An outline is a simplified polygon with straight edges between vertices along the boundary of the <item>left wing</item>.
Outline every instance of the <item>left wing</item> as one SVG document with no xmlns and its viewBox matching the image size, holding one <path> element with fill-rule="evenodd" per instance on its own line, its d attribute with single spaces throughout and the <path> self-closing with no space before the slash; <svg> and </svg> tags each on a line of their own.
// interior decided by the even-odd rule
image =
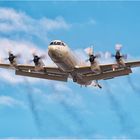
<svg viewBox="0 0 140 140">
<path fill-rule="evenodd" d="M 120 69 L 113 71 L 109 71 L 98 74 L 93 73 L 95 74 L 88 74 L 83 76 L 84 79 L 88 81 L 97 80 L 103 80 L 112 79 L 112 78 L 121 76 L 128 75 L 133 72 L 131 70 L 130 68 L 125 69 L 123 68 L 124 69 Z"/>
<path fill-rule="evenodd" d="M 91 66 L 80 67 L 76 67 L 75 70 L 79 73 L 83 75 L 83 79 L 88 80 L 86 81 L 98 80 L 102 80 L 111 79 L 115 77 L 121 76 L 128 75 L 131 73 L 132 73 L 132 72 L 131 68 L 140 66 L 140 61 L 132 61 L 130 62 L 125 62 L 125 65 L 127 66 L 123 67 L 119 67 L 114 70 L 113 69 L 113 65 L 115 65 L 115 63 L 109 64 L 105 64 L 99 65 L 101 70 L 101 73 L 98 73 L 98 74 L 95 72 L 91 70 Z"/>
<path fill-rule="evenodd" d="M 91 74 L 95 73 L 91 70 L 91 66 L 78 66 L 80 67 L 76 67 L 75 70 L 77 72 L 83 74 L 88 74 L 93 73 Z M 100 68 L 101 68 L 101 72 L 112 71 L 113 70 L 112 66 L 116 64 L 114 63 L 110 64 L 99 64 Z M 128 62 L 125 62 L 126 67 L 129 68 L 140 67 L 140 61 L 132 61 Z"/>
<path fill-rule="evenodd" d="M 38 70 L 36 70 L 36 67 L 31 65 L 26 65 L 18 64 L 14 66 L 10 64 L 6 64 L 0 63 L 0 68 L 11 69 L 15 70 L 16 75 L 26 76 L 30 77 L 39 78 L 53 80 L 63 81 L 67 81 L 68 79 L 68 74 L 64 72 L 57 67 L 48 67 L 44 66 L 42 67 Z"/>
</svg>

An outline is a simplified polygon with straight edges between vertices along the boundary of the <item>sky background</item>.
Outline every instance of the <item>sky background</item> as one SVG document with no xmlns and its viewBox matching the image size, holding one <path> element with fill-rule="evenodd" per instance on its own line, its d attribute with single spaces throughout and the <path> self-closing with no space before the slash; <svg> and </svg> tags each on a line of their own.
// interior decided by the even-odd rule
<svg viewBox="0 0 140 140">
<path fill-rule="evenodd" d="M 132 70 L 134 73 L 128 77 L 121 77 L 106 81 L 99 81 L 103 87 L 102 90 L 92 87 L 82 88 L 78 85 L 70 81 L 67 83 L 29 78 L 25 78 L 14 75 L 14 71 L 0 70 L 0 138 L 140 138 L 140 85 L 140 69 L 138 68 Z M 99 2 L 85 2 L 75 1 L 71 2 L 55 1 L 50 2 L 44 1 L 20 1 L 0 1 L 0 52 L 1 60 L 7 57 L 7 52 L 10 48 L 16 54 L 20 53 L 22 56 L 19 63 L 24 63 L 32 58 L 31 50 L 36 49 L 39 54 L 46 54 L 48 45 L 51 40 L 58 39 L 62 40 L 67 43 L 69 47 L 77 53 L 77 57 L 84 61 L 87 57 L 83 50 L 93 44 L 95 52 L 104 52 L 108 51 L 114 53 L 115 44 L 122 44 L 124 54 L 128 53 L 128 60 L 138 60 L 140 57 L 140 2 Z M 45 61 L 45 65 L 54 65 L 48 57 Z M 103 59 L 99 61 L 103 64 Z M 108 58 L 105 62 L 109 62 Z"/>
</svg>

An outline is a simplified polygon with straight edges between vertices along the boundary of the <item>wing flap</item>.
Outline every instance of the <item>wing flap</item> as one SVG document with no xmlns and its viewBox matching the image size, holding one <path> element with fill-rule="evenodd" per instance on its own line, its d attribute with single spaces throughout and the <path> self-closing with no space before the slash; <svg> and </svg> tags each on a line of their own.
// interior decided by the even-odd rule
<svg viewBox="0 0 140 140">
<path fill-rule="evenodd" d="M 54 75 L 48 74 L 36 73 L 24 71 L 16 70 L 15 73 L 16 75 L 25 76 L 31 77 L 44 79 L 53 80 L 62 81 L 67 82 L 68 78 L 68 75 L 63 76 L 65 75 Z"/>
<path fill-rule="evenodd" d="M 83 74 L 88 73 L 92 73 L 90 72 L 94 73 L 91 71 L 91 66 L 80 66 L 75 68 L 75 72 Z"/>
<path fill-rule="evenodd" d="M 65 73 L 57 67 L 51 67 L 43 66 L 42 69 L 41 67 L 39 71 L 41 72 L 52 73 L 60 74 Z M 20 70 L 29 71 L 35 71 L 36 67 L 35 66 L 27 65 L 19 65 L 16 67 Z"/>
<path fill-rule="evenodd" d="M 41 69 L 37 71 L 35 66 L 30 65 L 26 65 L 18 64 L 14 66 L 13 66 L 9 64 L 2 64 L 1 62 L 0 67 L 0 68 L 11 69 L 15 70 L 16 75 L 18 75 L 32 77 L 46 79 L 52 80 L 63 81 L 67 81 L 68 77 L 68 74 L 59 69 L 60 68 L 54 67 L 49 67 L 45 66 L 41 68 Z"/>
<path fill-rule="evenodd" d="M 91 74 L 84 76 L 84 79 L 87 80 L 103 80 L 101 79 L 105 80 L 108 79 L 112 79 L 112 78 L 120 76 L 128 75 L 133 72 L 130 70 L 132 69 L 118 69 L 120 70 L 113 71 L 109 71 L 99 74 Z"/>
</svg>

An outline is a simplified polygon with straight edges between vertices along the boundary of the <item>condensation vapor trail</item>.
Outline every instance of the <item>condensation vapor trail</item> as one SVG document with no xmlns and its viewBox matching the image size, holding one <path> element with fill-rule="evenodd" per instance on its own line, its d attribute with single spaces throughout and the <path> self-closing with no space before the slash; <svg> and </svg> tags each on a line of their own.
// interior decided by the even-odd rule
<svg viewBox="0 0 140 140">
<path fill-rule="evenodd" d="M 67 113 L 71 118 L 73 120 L 77 123 L 79 131 L 78 134 L 82 135 L 83 134 L 88 136 L 89 134 L 91 131 L 91 129 L 89 133 L 89 130 L 88 132 L 89 129 L 88 130 L 86 126 L 85 125 L 84 120 L 83 122 L 82 117 L 81 119 L 75 110 L 75 108 L 73 108 L 69 105 L 63 101 L 60 102 L 60 103 L 63 108 L 64 108 L 65 112 L 67 112 Z M 94 133 L 94 130 L 92 130 L 92 134 Z"/>
<path fill-rule="evenodd" d="M 127 77 L 128 83 L 132 89 L 136 94 L 140 99 L 140 88 L 134 85 L 134 83 L 131 78 L 130 76 Z M 138 133 L 134 135 L 138 138 L 140 138 L 140 134 Z"/>
<path fill-rule="evenodd" d="M 129 117 L 128 119 L 128 114 L 123 110 L 120 104 L 114 96 L 112 92 L 109 87 L 108 83 L 105 81 L 106 92 L 109 100 L 110 101 L 110 105 L 111 105 L 113 111 L 115 112 L 119 119 L 122 131 L 122 132 L 131 133 L 134 127 L 132 124 L 132 119 Z M 131 121 L 131 125 L 130 123 Z"/>
<path fill-rule="evenodd" d="M 68 115 L 69 115 L 72 120 L 75 121 L 76 125 L 77 124 L 79 131 L 78 133 L 81 133 L 81 136 L 83 134 L 88 136 L 88 135 L 92 134 L 92 136 L 95 131 L 95 130 L 92 129 L 92 130 L 87 129 L 86 122 L 85 124 L 84 119 L 83 121 L 81 117 L 79 117 L 79 116 L 74 107 L 73 107 L 66 102 L 62 100 L 59 101 L 60 104 Z M 52 85 L 52 89 L 55 94 L 57 92 Z"/>
<path fill-rule="evenodd" d="M 36 126 L 38 130 L 38 135 L 40 136 L 42 128 L 42 123 L 40 119 L 39 114 L 36 108 L 36 106 L 33 95 L 33 93 L 34 95 L 33 90 L 28 80 L 26 79 L 28 78 L 24 78 L 25 84 L 27 95 L 29 106 L 32 113 L 33 118 L 35 122 Z"/>
<path fill-rule="evenodd" d="M 135 86 L 130 76 L 126 77 L 128 78 L 128 82 L 130 86 L 135 93 L 137 93 L 137 96 L 138 94 L 140 98 L 140 88 Z"/>
<path fill-rule="evenodd" d="M 30 86 L 30 82 L 26 79 L 28 78 L 24 78 L 26 88 L 27 92 L 27 96 L 29 104 L 32 114 L 34 120 L 37 128 L 38 130 L 38 135 L 41 136 L 46 135 L 44 136 L 48 135 L 45 133 L 44 135 L 43 132 L 45 130 L 44 123 L 46 123 L 41 120 L 43 120 L 42 117 L 43 115 L 43 117 L 47 115 L 48 116 L 55 121 L 60 122 L 56 124 L 59 129 L 60 127 L 64 129 L 66 128 L 66 125 L 58 118 L 49 112 L 48 113 L 45 109 L 44 112 L 40 112 L 38 111 L 36 107 L 36 103 L 33 96 L 34 92 L 33 94 L 33 89 L 31 85 Z M 68 127 L 68 132 L 70 132 L 70 130 Z M 60 131 L 58 128 L 57 131 Z M 40 114 L 42 113 L 42 115 Z"/>
</svg>

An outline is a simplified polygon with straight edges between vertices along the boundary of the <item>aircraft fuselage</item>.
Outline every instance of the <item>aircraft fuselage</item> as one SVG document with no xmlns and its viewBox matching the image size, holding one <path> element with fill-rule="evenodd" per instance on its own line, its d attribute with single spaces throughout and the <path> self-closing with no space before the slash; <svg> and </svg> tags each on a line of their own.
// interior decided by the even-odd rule
<svg viewBox="0 0 140 140">
<path fill-rule="evenodd" d="M 75 68 L 78 64 L 78 59 L 66 44 L 58 40 L 54 40 L 56 41 L 52 41 L 48 47 L 48 54 L 54 63 L 63 71 L 70 74 L 69 75 L 71 78 L 72 76 L 73 81 L 76 82 L 81 85 L 90 85 L 92 81 L 86 81 L 83 79 L 81 74 L 79 73 L 75 73 L 74 68 L 75 70 Z"/>
</svg>

